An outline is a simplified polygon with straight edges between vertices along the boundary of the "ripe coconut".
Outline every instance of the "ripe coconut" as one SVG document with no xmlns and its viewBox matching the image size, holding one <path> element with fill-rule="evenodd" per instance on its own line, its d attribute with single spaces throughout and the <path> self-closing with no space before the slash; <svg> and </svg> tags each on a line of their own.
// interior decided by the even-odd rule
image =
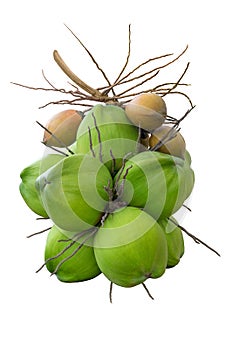
<svg viewBox="0 0 233 350">
<path fill-rule="evenodd" d="M 157 148 L 157 151 L 164 153 L 170 154 L 181 158 L 184 159 L 186 148 L 185 140 L 184 139 L 180 132 L 176 132 L 176 135 L 172 138 L 167 141 L 166 140 L 166 136 L 172 133 L 173 128 L 164 125 L 159 128 L 153 131 L 149 139 L 149 144 L 150 148 L 152 148 L 157 145 L 160 144 L 162 145 Z"/>
<path fill-rule="evenodd" d="M 41 174 L 65 157 L 57 154 L 48 154 L 40 160 L 35 162 L 21 171 L 20 176 L 22 181 L 21 182 L 19 188 L 22 197 L 29 208 L 38 215 L 44 217 L 49 217 L 45 210 L 41 199 L 40 195 L 36 189 L 35 184 L 37 178 Z"/>
<path fill-rule="evenodd" d="M 49 232 L 46 243 L 45 252 L 45 263 L 47 260 L 46 266 L 49 272 L 54 273 L 56 270 L 56 275 L 59 280 L 63 282 L 76 282 L 88 280 L 95 277 L 101 273 L 96 261 L 93 248 L 93 238 L 90 238 L 87 240 L 85 245 L 81 246 L 82 242 L 88 234 L 87 234 L 71 245 L 70 241 L 67 241 L 68 232 L 65 236 L 56 226 L 53 226 Z M 68 259 L 63 263 L 61 262 L 65 259 Z M 57 258 L 53 258 L 57 256 Z M 65 248 L 70 247 L 67 249 Z M 75 254 L 72 256 L 70 255 Z"/>
<path fill-rule="evenodd" d="M 81 123 L 77 133 L 76 147 L 72 146 L 72 150 L 76 153 L 91 154 L 100 159 L 108 168 L 112 172 L 116 171 L 122 166 L 122 160 L 127 154 L 130 155 L 134 154 L 137 150 L 138 130 L 127 118 L 123 109 L 117 106 L 111 105 L 102 105 L 98 104 L 90 110 Z"/>
<path fill-rule="evenodd" d="M 105 186 L 111 188 L 112 184 L 111 174 L 108 170 L 99 160 L 88 155 L 77 154 L 65 158 L 58 163 L 39 177 L 36 182 L 37 188 L 40 194 L 47 213 L 54 223 L 61 229 L 75 232 L 87 229 L 91 226 L 97 224 L 101 218 L 108 200 L 108 195 L 105 190 Z"/>
<path fill-rule="evenodd" d="M 159 96 L 154 93 L 142 93 L 131 100 L 130 102 L 126 104 L 125 109 L 126 114 L 130 121 L 137 126 L 149 132 L 161 126 L 164 122 L 167 115 L 167 110 L 166 105 L 163 99 Z"/>
<path fill-rule="evenodd" d="M 50 134 L 47 130 L 45 130 L 43 139 L 43 143 L 48 146 L 61 147 L 69 146 L 76 140 L 76 136 L 78 128 L 82 120 L 82 116 L 80 112 L 72 109 L 69 109 L 58 113 L 50 119 L 46 125 L 46 129 L 50 130 Z"/>
<path fill-rule="evenodd" d="M 103 225 L 96 234 L 94 241 L 94 252 L 99 268 L 110 281 L 118 285 L 125 287 L 132 287 L 141 283 L 150 278 L 157 278 L 163 275 L 167 265 L 167 244 L 164 232 L 157 222 L 151 216 L 137 208 L 131 207 L 126 207 L 110 214 L 105 221 Z"/>
<path fill-rule="evenodd" d="M 138 154 L 133 157 L 126 162 L 124 171 L 119 171 L 114 178 L 115 183 L 115 187 L 121 189 L 121 200 L 131 206 L 141 208 L 156 219 L 169 217 L 179 209 L 190 194 L 194 185 L 194 173 L 186 160 L 166 154 L 158 152 L 145 151 Z"/>
<path fill-rule="evenodd" d="M 184 253 L 184 241 L 182 232 L 178 225 L 177 221 L 172 217 L 168 219 L 167 218 L 159 221 L 160 226 L 163 228 L 167 242 L 168 250 L 168 257 L 167 268 L 170 268 L 176 266 L 179 262 Z"/>
</svg>

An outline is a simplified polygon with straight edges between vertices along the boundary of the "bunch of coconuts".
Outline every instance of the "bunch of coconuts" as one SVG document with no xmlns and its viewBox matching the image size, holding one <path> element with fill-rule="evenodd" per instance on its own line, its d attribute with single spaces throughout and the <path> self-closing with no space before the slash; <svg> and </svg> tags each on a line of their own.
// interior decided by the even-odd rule
<svg viewBox="0 0 233 350">
<path fill-rule="evenodd" d="M 102 273 L 113 283 L 123 287 L 132 287 L 143 283 L 149 278 L 157 278 L 163 275 L 166 270 L 178 264 L 184 252 L 184 243 L 181 229 L 173 215 L 179 210 L 190 195 L 194 185 L 194 173 L 191 167 L 191 157 L 187 150 L 184 139 L 178 131 L 167 123 L 167 111 L 164 99 L 153 93 L 142 93 L 123 106 L 111 104 L 97 104 L 84 113 L 73 110 L 66 110 L 54 116 L 44 128 L 44 143 L 50 151 L 40 160 L 25 168 L 21 173 L 20 193 L 29 208 L 39 216 L 50 219 L 53 225 L 47 236 L 44 266 L 62 282 L 77 282 L 91 279 Z"/>
</svg>

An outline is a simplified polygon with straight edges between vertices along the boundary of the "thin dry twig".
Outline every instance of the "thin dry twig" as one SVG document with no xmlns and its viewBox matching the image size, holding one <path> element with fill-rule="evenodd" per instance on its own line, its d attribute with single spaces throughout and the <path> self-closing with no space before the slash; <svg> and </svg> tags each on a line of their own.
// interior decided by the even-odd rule
<svg viewBox="0 0 233 350">
<path fill-rule="evenodd" d="M 212 251 L 217 255 L 220 257 L 221 255 L 214 249 L 200 239 L 189 232 L 183 227 L 180 225 L 178 225 L 179 228 L 194 240 L 196 243 L 204 245 L 206 247 Z"/>
<path fill-rule="evenodd" d="M 114 174 L 115 169 L 116 165 L 116 159 L 114 155 L 113 154 L 112 149 L 109 150 L 112 161 L 111 173 Z"/>
<path fill-rule="evenodd" d="M 74 256 L 85 244 L 91 237 L 93 237 L 96 232 L 97 232 L 98 228 L 95 227 L 93 230 L 83 241 L 70 255 L 59 262 L 55 269 L 51 274 L 51 276 L 57 273 L 59 269 L 63 264 Z M 77 242 L 75 241 L 74 241 L 75 243 Z M 72 241 L 71 245 L 73 243 Z"/>
<path fill-rule="evenodd" d="M 49 145 L 46 145 L 45 142 L 41 141 L 41 142 L 44 146 L 53 150 L 56 152 L 61 154 L 67 157 L 70 156 L 61 150 Z"/>
<path fill-rule="evenodd" d="M 196 106 L 192 106 L 191 108 L 187 110 L 185 114 L 179 119 L 174 119 L 173 124 L 174 124 L 168 131 L 154 146 L 150 148 L 150 151 L 154 151 L 158 150 L 161 146 L 165 144 L 174 138 L 180 130 L 180 128 L 178 128 L 180 124 L 189 114 L 195 107 Z"/>
<path fill-rule="evenodd" d="M 156 60 L 168 57 L 173 55 L 173 53 L 168 53 L 170 54 L 166 54 L 154 57 L 147 60 L 135 67 L 135 68 L 122 78 L 120 82 L 123 83 L 129 82 L 129 80 L 125 80 L 136 71 L 142 67 L 142 66 L 146 65 L 151 62 L 155 60 Z M 155 68 L 155 70 L 157 69 L 159 68 Z M 161 68 L 163 68 L 162 66 Z"/>
<path fill-rule="evenodd" d="M 109 296 L 110 303 L 112 303 L 113 299 L 112 301 L 112 294 L 113 286 L 113 282 L 110 282 Z"/>
<path fill-rule="evenodd" d="M 154 68 L 145 73 L 143 73 L 137 76 L 127 80 L 125 80 L 124 76 L 119 82 L 118 80 L 118 85 L 124 84 L 144 77 L 156 71 L 159 71 L 164 68 L 172 64 L 176 61 L 187 51 L 188 47 L 187 45 L 184 50 L 172 60 L 164 64 Z M 132 74 L 128 74 L 128 76 L 130 75 Z"/>
<path fill-rule="evenodd" d="M 160 71 L 158 70 L 156 73 L 140 82 L 133 86 L 127 89 L 119 94 L 118 94 L 117 98 L 124 98 L 128 95 L 125 96 L 126 93 L 144 84 L 158 75 Z M 147 74 L 146 72 L 143 76 L 147 75 Z"/>
<path fill-rule="evenodd" d="M 11 84 L 21 87 L 33 90 L 49 91 L 62 92 L 64 92 L 60 90 L 65 90 L 63 89 L 59 90 L 61 89 L 48 88 L 38 87 L 34 87 L 30 86 L 15 82 L 11 82 Z"/>
<path fill-rule="evenodd" d="M 125 64 L 124 65 L 118 76 L 115 81 L 113 85 L 116 85 L 126 68 L 128 64 L 131 52 L 131 25 L 129 25 L 128 30 L 128 51 Z"/>
<path fill-rule="evenodd" d="M 104 78 L 110 86 L 111 84 L 106 74 L 102 68 L 101 68 L 96 60 L 92 54 L 78 37 L 65 23 L 66 28 L 71 32 L 71 33 L 78 41 L 80 44 L 85 50 L 89 56 L 96 66 L 97 68 L 102 74 Z M 112 88 L 111 89 L 112 91 Z"/>
<path fill-rule="evenodd" d="M 66 100 L 52 101 L 45 104 L 39 107 L 39 109 L 42 109 L 51 105 L 70 105 L 82 107 L 92 108 L 94 105 L 95 104 L 91 104 L 76 102 L 82 100 L 80 99 L 75 99 L 73 100 Z M 90 97 L 90 99 L 86 98 L 85 100 L 92 100 Z"/>
<path fill-rule="evenodd" d="M 123 195 L 124 191 L 125 184 L 126 180 L 126 178 L 130 170 L 132 169 L 133 165 L 130 165 L 125 171 L 125 173 L 122 179 L 122 181 L 119 186 L 119 180 L 118 178 L 118 183 L 116 183 L 116 187 L 115 189 L 116 195 L 119 201 Z"/>
<path fill-rule="evenodd" d="M 152 147 L 151 146 L 150 151 L 157 151 L 157 150 L 168 142 L 175 138 L 178 132 L 178 129 L 176 129 L 176 125 L 175 125 Z"/>
<path fill-rule="evenodd" d="M 94 122 L 95 127 L 97 134 L 99 146 L 99 158 L 102 163 L 103 163 L 102 147 L 101 135 L 100 130 L 97 124 L 96 118 L 93 112 L 92 115 Z"/>
<path fill-rule="evenodd" d="M 90 127 L 88 126 L 89 141 L 90 150 L 92 154 L 93 158 L 95 158 L 96 157 L 93 147 L 92 137 Z"/>
<path fill-rule="evenodd" d="M 66 240 L 60 240 L 57 242 L 70 242 L 67 246 L 62 249 L 59 253 L 54 256 L 47 259 L 46 260 L 36 272 L 37 273 L 42 270 L 45 265 L 50 261 L 54 260 L 61 256 L 75 244 L 77 243 L 77 241 L 89 232 L 91 232 L 92 235 L 95 228 L 96 230 L 97 228 L 90 227 L 92 228 L 84 230 L 83 231 L 79 233 L 75 233 L 72 237 Z M 81 244 L 83 246 L 90 237 L 88 236 L 89 237 L 85 239 L 85 243 L 84 241 L 78 246 L 79 248 Z M 74 255 L 72 252 L 72 256 Z M 71 257 L 70 255 L 68 258 Z M 64 260 L 63 258 L 62 262 Z M 75 251 L 77 252 L 76 249 Z M 66 259 L 68 260 L 67 257 Z M 55 273 L 54 271 L 53 274 Z"/>
<path fill-rule="evenodd" d="M 74 96 L 75 97 L 81 101 L 85 100 L 89 100 L 91 99 L 95 100 L 94 98 L 89 96 L 90 95 L 85 94 L 76 87 L 73 85 L 71 86 L 75 88 L 74 92 L 73 90 L 66 90 L 63 88 L 58 88 L 49 81 L 48 78 L 46 78 L 42 70 L 43 79 L 44 78 L 46 82 L 50 85 L 50 88 L 39 87 L 35 87 L 18 83 L 14 82 L 11 82 L 11 84 L 25 88 L 29 89 L 34 90 L 49 92 L 53 92 L 65 94 Z M 46 105 L 51 104 L 54 102 L 51 102 Z M 68 104 L 69 102 L 69 100 L 65 100 L 67 101 Z"/>
<path fill-rule="evenodd" d="M 214 249 L 200 239 L 192 234 L 186 229 L 182 226 L 178 224 L 173 220 L 171 219 L 173 218 L 169 218 L 169 220 L 173 223 L 189 236 L 195 241 L 195 243 L 204 245 L 206 247 L 220 257 L 221 255 Z"/>
<path fill-rule="evenodd" d="M 175 86 L 173 85 L 180 86 L 190 86 L 190 84 L 186 83 L 171 82 L 167 83 L 163 83 L 158 85 L 153 88 L 154 91 L 166 91 L 171 88 L 163 88 L 164 86 L 168 86 L 170 85 Z"/>
<path fill-rule="evenodd" d="M 195 107 L 194 106 L 189 96 L 183 92 L 179 91 L 170 91 L 169 94 L 178 94 L 184 96 L 188 101 L 191 107 Z"/>
<path fill-rule="evenodd" d="M 51 229 L 53 227 L 49 227 L 47 228 L 42 230 L 35 233 L 31 234 L 27 236 L 26 237 L 26 238 L 30 238 L 34 236 L 38 235 L 47 231 Z"/>
<path fill-rule="evenodd" d="M 42 75 L 44 79 L 48 84 L 49 85 L 54 89 L 52 90 L 57 90 L 57 89 L 48 79 L 45 75 L 43 68 L 42 70 Z M 64 90 L 63 88 L 62 90 Z"/>
<path fill-rule="evenodd" d="M 191 212 L 192 211 L 191 208 L 184 204 L 182 206 L 186 209 Z"/>
<path fill-rule="evenodd" d="M 163 97 L 167 95 L 168 94 L 177 87 L 182 79 L 186 73 L 189 67 L 190 63 L 191 62 L 188 62 L 183 72 L 180 77 L 177 81 L 171 88 L 167 90 L 167 92 L 162 95 Z"/>
<path fill-rule="evenodd" d="M 98 88 L 98 90 L 105 90 L 104 92 L 104 94 L 106 90 L 105 89 L 109 90 L 109 88 L 114 87 L 120 83 L 124 84 L 125 83 L 130 82 L 127 80 L 125 80 L 137 70 L 143 66 L 155 60 L 165 58 L 174 54 L 164 54 L 166 55 L 157 56 L 149 59 L 140 64 L 132 70 L 126 75 L 114 84 L 110 86 L 106 86 Z M 123 82 L 124 81 L 126 82 Z"/>
<path fill-rule="evenodd" d="M 35 122 L 53 137 L 51 138 L 53 138 L 58 142 L 61 147 L 66 149 L 69 153 L 74 154 L 74 152 L 60 139 L 52 132 L 46 127 L 39 122 L 37 121 Z M 45 141 L 44 144 L 46 145 Z"/>
<path fill-rule="evenodd" d="M 42 270 L 43 267 L 46 266 L 46 265 L 48 262 L 53 260 L 61 256 L 62 255 L 76 243 L 77 242 L 73 241 L 69 244 L 62 250 L 56 255 L 47 259 L 36 272 L 37 273 Z"/>
<path fill-rule="evenodd" d="M 51 218 L 47 217 L 37 217 L 36 220 L 49 220 Z"/>
<path fill-rule="evenodd" d="M 126 160 L 127 162 L 127 157 L 131 155 L 133 153 L 131 152 L 128 153 L 124 156 L 122 160 L 122 164 L 120 170 L 118 172 L 117 178 L 116 178 L 114 187 L 114 191 L 117 193 L 118 188 L 119 180 L 125 168 Z"/>
<path fill-rule="evenodd" d="M 75 233 L 72 237 L 64 239 L 59 239 L 58 242 L 70 242 L 72 241 L 79 242 L 80 238 L 81 238 L 87 234 L 93 231 L 93 227 L 89 227 L 91 228 L 86 229 L 81 232 L 77 233 Z"/>
<path fill-rule="evenodd" d="M 153 300 L 154 300 L 154 298 L 149 291 L 144 282 L 142 283 L 141 283 L 144 288 L 146 291 L 149 297 Z"/>
</svg>

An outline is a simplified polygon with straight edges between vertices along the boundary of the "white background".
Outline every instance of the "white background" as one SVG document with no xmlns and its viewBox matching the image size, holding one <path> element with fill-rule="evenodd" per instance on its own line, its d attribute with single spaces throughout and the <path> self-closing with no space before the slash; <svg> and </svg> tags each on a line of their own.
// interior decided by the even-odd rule
<svg viewBox="0 0 233 350">
<path fill-rule="evenodd" d="M 1 305 L 1 349 L 88 349 L 92 347 L 111 349 L 232 349 L 232 234 L 232 113 L 232 24 L 230 1 L 141 1 L 53 1 L 17 1 L 9 0 L 1 6 L 1 80 L 1 201 Z M 182 225 L 221 252 L 221 258 L 202 246 L 194 243 L 189 237 L 185 237 L 186 252 L 181 262 L 177 267 L 166 272 L 162 278 L 148 281 L 147 285 L 156 300 L 150 300 L 141 286 L 126 289 L 115 286 L 113 293 L 113 305 L 108 300 L 109 282 L 102 276 L 91 281 L 78 284 L 61 284 L 45 270 L 36 275 L 35 270 L 41 265 L 46 234 L 27 239 L 27 235 L 46 227 L 46 222 L 36 221 L 34 216 L 24 204 L 18 192 L 20 170 L 43 155 L 42 132 L 35 121 L 44 122 L 63 107 L 53 106 L 41 110 L 37 107 L 61 97 L 54 94 L 28 90 L 11 85 L 11 81 L 34 86 L 46 86 L 41 74 L 42 68 L 52 82 L 63 88 L 67 79 L 53 61 L 52 52 L 56 48 L 75 72 L 90 85 L 97 87 L 103 83 L 102 78 L 89 58 L 62 23 L 67 24 L 80 37 L 112 79 L 118 74 L 127 54 L 127 39 L 128 23 L 132 24 L 132 56 L 129 64 L 131 68 L 148 58 L 170 52 L 179 53 L 189 43 L 189 49 L 184 58 L 164 75 L 164 82 L 179 77 L 187 62 L 191 62 L 190 68 L 184 80 L 193 85 L 186 90 L 197 107 L 183 123 L 182 131 L 193 160 L 193 165 L 196 175 L 196 184 L 190 203 L 193 212 L 182 218 Z M 181 97 L 177 95 L 166 99 L 169 113 L 179 118 L 186 110 L 189 104 Z"/>
</svg>

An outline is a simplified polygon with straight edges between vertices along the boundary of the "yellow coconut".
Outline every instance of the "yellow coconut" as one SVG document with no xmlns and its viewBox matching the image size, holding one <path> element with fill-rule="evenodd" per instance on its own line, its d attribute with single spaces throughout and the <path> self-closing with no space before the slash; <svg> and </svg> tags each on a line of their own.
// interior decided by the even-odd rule
<svg viewBox="0 0 233 350">
<path fill-rule="evenodd" d="M 77 130 L 82 120 L 81 114 L 77 111 L 72 109 L 68 109 L 58 113 L 51 118 L 46 125 L 46 127 L 51 133 L 47 132 L 45 129 L 43 140 L 44 143 L 49 146 L 59 147 L 63 147 L 71 145 L 76 139 Z M 54 136 L 50 135 L 53 134 Z"/>
<path fill-rule="evenodd" d="M 161 126 L 164 122 L 167 114 L 167 110 L 166 105 L 163 99 L 159 96 L 153 93 L 142 93 L 134 98 L 128 103 L 126 104 L 125 109 L 126 114 L 132 123 L 149 132 Z"/>
<path fill-rule="evenodd" d="M 184 159 L 186 148 L 186 144 L 184 139 L 180 132 L 177 132 L 174 137 L 169 140 L 169 138 L 172 133 L 171 127 L 163 125 L 159 128 L 153 131 L 149 140 L 149 146 L 152 148 L 158 144 L 161 143 L 161 147 L 160 145 L 156 150 L 160 152 L 168 154 L 179 157 L 183 159 Z"/>
</svg>

